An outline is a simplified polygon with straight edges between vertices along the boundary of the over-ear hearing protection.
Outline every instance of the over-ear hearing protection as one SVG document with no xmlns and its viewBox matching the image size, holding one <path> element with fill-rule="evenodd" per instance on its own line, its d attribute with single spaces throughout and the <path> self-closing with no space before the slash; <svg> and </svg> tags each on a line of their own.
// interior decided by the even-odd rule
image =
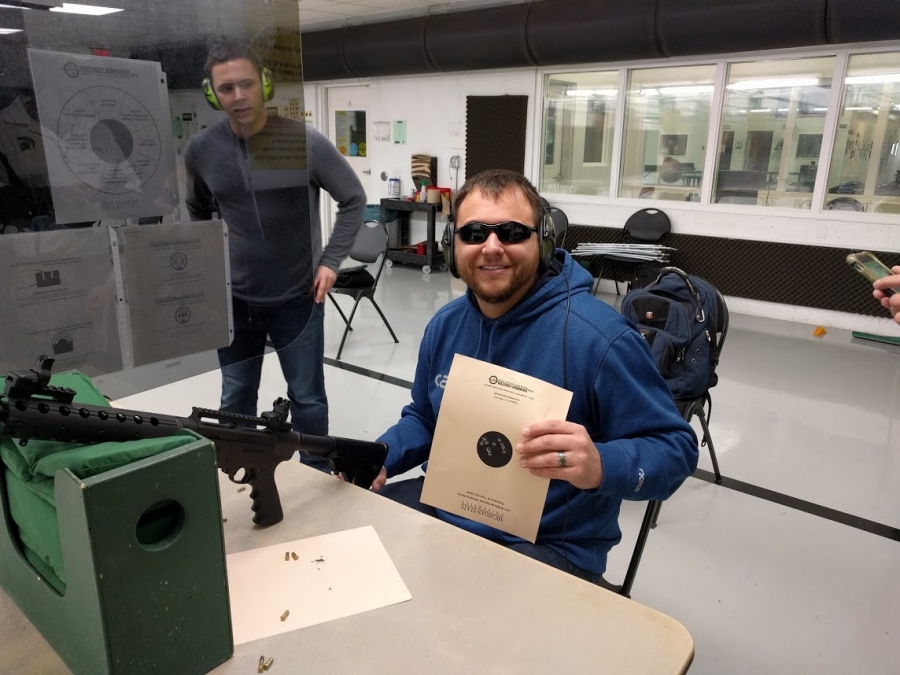
<svg viewBox="0 0 900 675">
<path fill-rule="evenodd" d="M 541 224 L 537 232 L 540 257 L 540 270 L 551 268 L 555 251 L 555 227 L 552 219 L 548 213 L 543 214 Z M 449 218 L 442 237 L 442 248 L 444 259 L 449 271 L 456 278 L 460 278 L 455 262 L 455 249 L 457 237 L 455 235 L 455 224 L 452 216 Z"/>
<path fill-rule="evenodd" d="M 269 68 L 263 67 L 260 71 L 260 75 L 263 93 L 263 98 L 266 103 L 273 99 L 275 91 L 273 75 Z M 212 85 L 211 79 L 208 77 L 202 81 L 202 90 L 207 101 L 213 109 L 221 111 L 223 109 L 216 95 Z"/>
</svg>

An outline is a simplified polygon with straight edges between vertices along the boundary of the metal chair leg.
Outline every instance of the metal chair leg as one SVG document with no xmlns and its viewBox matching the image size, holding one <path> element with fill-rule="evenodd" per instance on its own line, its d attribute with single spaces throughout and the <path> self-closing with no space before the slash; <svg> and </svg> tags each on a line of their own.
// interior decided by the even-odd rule
<svg viewBox="0 0 900 675">
<path fill-rule="evenodd" d="M 630 598 L 633 584 L 644 549 L 654 515 L 660 502 L 656 501 L 649 501 L 642 522 L 630 563 L 623 583 L 618 592 L 622 596 Z"/>
<path fill-rule="evenodd" d="M 341 355 L 348 332 L 351 330 L 350 325 L 352 321 L 362 296 L 357 296 L 343 335 L 336 358 L 336 360 L 340 360 Z"/>
<path fill-rule="evenodd" d="M 652 516 L 651 524 L 650 525 L 651 529 L 655 529 L 657 524 L 658 517 L 661 510 L 662 501 L 655 502 L 655 507 Z"/>
<path fill-rule="evenodd" d="M 382 311 L 373 297 L 370 295 L 367 296 L 375 308 L 381 318 L 388 329 L 395 343 L 399 343 L 399 341 Z"/>
<path fill-rule="evenodd" d="M 332 303 L 335 307 L 345 323 L 345 325 L 349 325 L 347 318 L 340 307 L 336 300 L 331 293 L 328 293 L 328 296 Z"/>
<path fill-rule="evenodd" d="M 722 478 L 712 440 L 709 430 L 706 416 L 703 405 L 701 405 L 696 412 L 697 416 L 699 417 L 704 436 L 704 439 L 709 448 L 710 456 L 714 470 L 716 484 L 722 484 Z"/>
</svg>

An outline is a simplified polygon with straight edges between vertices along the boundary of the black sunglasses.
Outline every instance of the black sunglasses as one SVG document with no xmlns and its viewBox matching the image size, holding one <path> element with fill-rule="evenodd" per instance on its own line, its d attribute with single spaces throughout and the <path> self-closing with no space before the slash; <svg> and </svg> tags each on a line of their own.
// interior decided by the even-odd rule
<svg viewBox="0 0 900 675">
<path fill-rule="evenodd" d="M 493 231 L 501 243 L 519 243 L 529 239 L 532 233 L 538 231 L 538 227 L 531 227 L 515 221 L 509 221 L 492 225 L 476 222 L 470 222 L 454 231 L 465 244 L 479 244 L 485 242 Z"/>
</svg>

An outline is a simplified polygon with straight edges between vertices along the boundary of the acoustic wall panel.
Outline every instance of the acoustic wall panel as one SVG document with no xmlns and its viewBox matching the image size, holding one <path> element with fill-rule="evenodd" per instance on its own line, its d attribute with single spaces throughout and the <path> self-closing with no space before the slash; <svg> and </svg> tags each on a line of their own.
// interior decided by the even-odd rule
<svg viewBox="0 0 900 675">
<path fill-rule="evenodd" d="M 755 241 L 672 233 L 667 243 L 678 250 L 671 255 L 671 264 L 689 273 L 709 280 L 725 295 L 769 302 L 874 316 L 888 316 L 887 312 L 872 297 L 870 284 L 844 262 L 851 250 L 795 244 Z M 566 249 L 573 250 L 579 243 L 594 242 L 612 243 L 625 241 L 624 229 L 570 225 L 566 238 Z M 900 252 L 872 251 L 887 266 L 900 265 Z M 589 263 L 595 276 L 599 269 L 599 257 L 577 259 Z"/>
<path fill-rule="evenodd" d="M 526 128 L 528 96 L 520 95 L 505 95 L 503 96 L 467 96 L 466 112 L 466 179 L 484 170 L 491 169 L 508 169 L 524 174 L 525 162 Z"/>
</svg>

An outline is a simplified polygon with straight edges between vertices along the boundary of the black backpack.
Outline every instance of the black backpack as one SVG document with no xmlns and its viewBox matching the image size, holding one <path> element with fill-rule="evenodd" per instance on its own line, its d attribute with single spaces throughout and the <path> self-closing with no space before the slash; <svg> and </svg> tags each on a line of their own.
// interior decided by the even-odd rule
<svg viewBox="0 0 900 675">
<path fill-rule="evenodd" d="M 718 290 L 704 279 L 688 275 L 678 268 L 664 267 L 657 279 L 646 287 L 630 291 L 622 300 L 621 313 L 633 322 L 650 347 L 655 362 L 676 400 L 694 399 L 702 396 L 717 383 L 716 367 L 727 327 L 728 312 L 723 299 Z"/>
</svg>

